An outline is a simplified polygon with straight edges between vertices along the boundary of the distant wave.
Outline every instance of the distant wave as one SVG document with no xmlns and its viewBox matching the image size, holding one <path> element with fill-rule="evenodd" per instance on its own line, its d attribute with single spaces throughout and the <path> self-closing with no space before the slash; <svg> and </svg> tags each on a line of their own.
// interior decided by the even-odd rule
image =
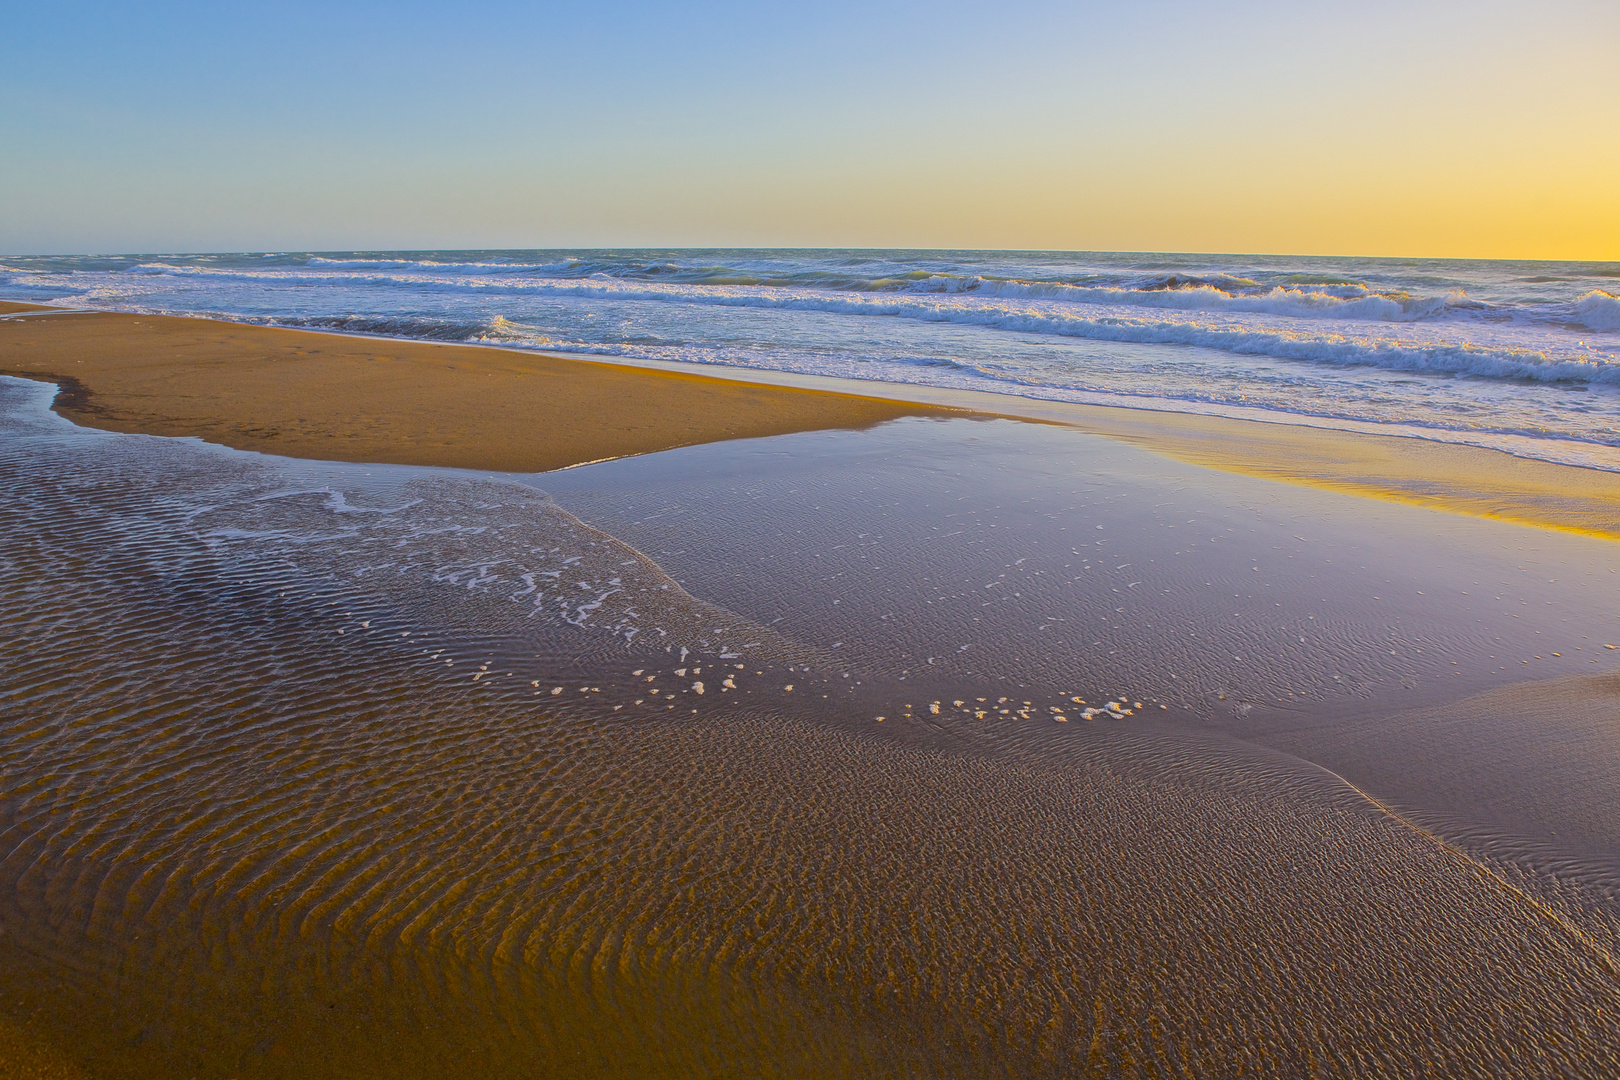
<svg viewBox="0 0 1620 1080">
<path fill-rule="evenodd" d="M 407 268 L 420 265 L 412 261 L 401 260 L 363 259 L 341 260 L 316 256 L 308 260 L 307 266 L 331 269 L 376 269 Z"/>
<path fill-rule="evenodd" d="M 1439 298 L 1378 294 L 1362 288 L 1359 295 L 1347 296 L 1320 290 L 1276 286 L 1264 292 L 1235 293 L 1213 285 L 1174 286 L 1158 289 L 1103 288 L 991 281 L 972 290 L 982 295 L 1037 297 L 1072 302 L 1150 307 L 1192 311 L 1202 310 L 1262 313 L 1289 316 L 1404 322 L 1426 320 L 1459 310 L 1479 310 L 1485 307 L 1459 290 Z"/>
<path fill-rule="evenodd" d="M 1620 330 L 1620 297 L 1601 290 L 1593 290 L 1580 297 L 1575 304 L 1578 319 L 1591 329 L 1609 331 Z"/>
<path fill-rule="evenodd" d="M 335 259 L 314 256 L 302 268 L 247 269 L 142 262 L 125 272 L 249 281 L 270 279 L 330 283 L 482 288 L 489 277 L 503 279 L 517 288 L 543 286 L 546 281 L 568 282 L 641 283 L 705 288 L 752 287 L 765 292 L 809 290 L 834 292 L 957 295 L 1045 300 L 1087 305 L 1125 305 L 1175 310 L 1248 312 L 1294 317 L 1396 322 L 1426 321 L 1460 312 L 1478 312 L 1488 308 L 1457 289 L 1436 297 L 1377 291 L 1354 281 L 1336 279 L 1267 286 L 1249 278 L 1226 275 L 1132 275 L 1129 281 L 1048 280 L 917 270 L 898 274 L 872 276 L 825 270 L 776 275 L 753 273 L 727 265 L 696 266 L 657 262 L 617 264 L 577 259 L 546 263 L 477 263 L 387 259 Z"/>
<path fill-rule="evenodd" d="M 340 260 L 317 256 L 307 260 L 306 267 L 321 270 L 413 270 L 432 273 L 454 273 L 472 276 L 508 274 L 565 273 L 576 264 L 574 260 L 538 264 L 530 263 L 441 261 L 429 259 L 411 260 L 367 259 Z"/>
</svg>

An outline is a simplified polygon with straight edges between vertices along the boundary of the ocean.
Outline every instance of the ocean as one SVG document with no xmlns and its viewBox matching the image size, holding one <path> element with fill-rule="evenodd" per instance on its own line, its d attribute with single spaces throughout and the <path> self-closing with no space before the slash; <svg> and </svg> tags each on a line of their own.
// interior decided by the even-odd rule
<svg viewBox="0 0 1620 1080">
<path fill-rule="evenodd" d="M 1402 435 L 1495 448 L 1537 459 L 1620 471 L 1620 264 L 1071 252 L 651 249 L 647 250 L 495 250 L 31 257 L 0 257 L 0 297 L 99 309 L 210 316 L 263 324 L 969 389 L 1056 400 L 1259 419 Z"/>
</svg>

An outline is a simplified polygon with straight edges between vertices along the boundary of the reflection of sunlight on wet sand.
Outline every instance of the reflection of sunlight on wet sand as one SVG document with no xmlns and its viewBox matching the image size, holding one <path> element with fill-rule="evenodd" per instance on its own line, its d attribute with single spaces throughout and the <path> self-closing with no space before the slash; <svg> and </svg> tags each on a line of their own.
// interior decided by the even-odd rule
<svg viewBox="0 0 1620 1080">
<path fill-rule="evenodd" d="M 1498 451 L 1406 438 L 1374 437 L 1280 425 L 1208 422 L 1181 424 L 1156 417 L 1146 424 L 1135 420 L 1102 425 L 1102 434 L 1119 432 L 1137 444 L 1187 462 L 1255 476 L 1469 515 L 1620 541 L 1620 474 L 1520 458 Z"/>
<path fill-rule="evenodd" d="M 1601 469 L 1558 464 L 1490 449 L 1422 438 L 1223 417 L 1043 401 L 999 395 L 868 384 L 871 392 L 978 411 L 989 415 L 1056 423 L 1123 440 L 1181 461 L 1237 473 L 1473 516 L 1620 540 L 1620 473 L 1606 470 L 1620 464 L 1611 447 L 1590 448 L 1605 464 Z M 791 383 L 832 389 L 854 384 L 849 381 L 797 378 Z"/>
</svg>

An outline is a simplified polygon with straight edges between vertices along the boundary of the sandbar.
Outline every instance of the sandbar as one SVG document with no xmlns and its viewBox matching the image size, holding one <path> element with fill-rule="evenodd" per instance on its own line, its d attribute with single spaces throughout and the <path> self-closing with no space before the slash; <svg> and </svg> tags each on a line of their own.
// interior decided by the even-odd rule
<svg viewBox="0 0 1620 1080">
<path fill-rule="evenodd" d="M 957 415 L 958 409 L 553 357 L 521 351 L 330 334 L 180 317 L 64 311 L 8 303 L 0 315 L 28 312 L 28 317 L 0 321 L 0 373 L 58 382 L 57 412 L 83 425 L 119 432 L 194 437 L 239 449 L 321 460 L 434 466 L 529 473 L 701 443 L 827 428 L 857 428 L 904 416 Z"/>
</svg>

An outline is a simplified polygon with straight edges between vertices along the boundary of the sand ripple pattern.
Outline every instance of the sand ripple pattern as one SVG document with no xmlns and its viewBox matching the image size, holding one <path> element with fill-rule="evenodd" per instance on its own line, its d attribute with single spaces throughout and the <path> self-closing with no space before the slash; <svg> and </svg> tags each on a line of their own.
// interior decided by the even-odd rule
<svg viewBox="0 0 1620 1080">
<path fill-rule="evenodd" d="M 416 635 L 450 641 L 466 613 L 391 634 L 333 631 L 410 605 L 356 577 L 247 554 L 246 540 L 210 544 L 181 492 L 187 483 L 220 480 L 221 458 L 184 470 L 191 447 L 113 436 L 66 442 L 14 433 L 0 443 L 0 625 L 10 662 L 0 679 L 0 1015 L 102 1076 L 683 1076 L 1612 1075 L 1620 1066 L 1620 976 L 1604 949 L 1479 866 L 1300 763 L 1110 727 L 1033 754 L 935 750 L 729 697 L 683 719 L 624 719 L 590 697 L 535 702 L 424 659 Z M 534 618 L 530 636 L 572 640 L 580 626 Z"/>
</svg>

